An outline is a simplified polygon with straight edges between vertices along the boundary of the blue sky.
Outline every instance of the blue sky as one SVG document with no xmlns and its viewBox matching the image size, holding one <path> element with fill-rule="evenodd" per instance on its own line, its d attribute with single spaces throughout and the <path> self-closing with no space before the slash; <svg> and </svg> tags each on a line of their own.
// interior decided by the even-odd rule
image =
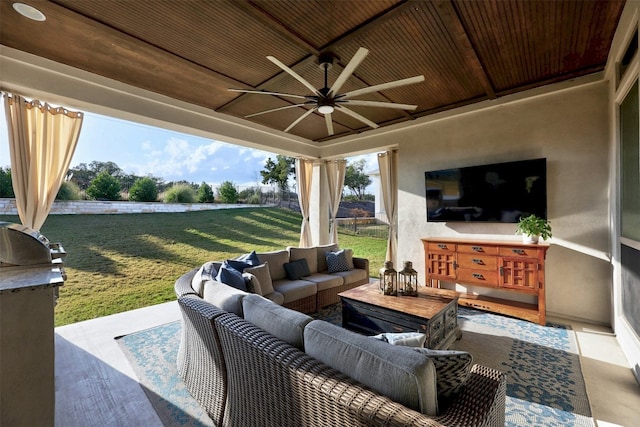
<svg viewBox="0 0 640 427">
<path fill-rule="evenodd" d="M 215 187 L 223 181 L 230 181 L 239 186 L 254 186 L 259 184 L 262 179 L 259 172 L 263 169 L 268 157 L 275 159 L 276 154 L 259 150 L 251 149 L 212 140 L 94 114 L 86 112 L 78 144 L 71 165 L 73 167 L 81 163 L 88 164 L 93 161 L 113 161 L 126 173 L 130 173 L 140 176 L 152 175 L 168 181 L 184 180 L 197 183 L 206 182 Z M 4 107 L 0 102 L 0 166 L 5 167 L 10 165 L 9 150 Z M 366 173 L 378 169 L 376 155 L 372 154 L 347 159 L 351 161 L 364 157 L 367 161 Z"/>
</svg>

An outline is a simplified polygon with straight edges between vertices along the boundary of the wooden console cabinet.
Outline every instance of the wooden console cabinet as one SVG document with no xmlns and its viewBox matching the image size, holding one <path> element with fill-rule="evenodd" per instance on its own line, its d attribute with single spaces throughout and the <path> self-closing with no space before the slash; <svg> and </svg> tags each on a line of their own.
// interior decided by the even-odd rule
<svg viewBox="0 0 640 427">
<path fill-rule="evenodd" d="M 489 288 L 516 293 L 533 295 L 538 303 L 527 303 L 501 298 L 462 293 L 459 297 L 459 304 L 461 305 L 512 316 L 544 325 L 546 321 L 545 310 L 545 257 L 549 244 L 527 244 L 510 241 L 483 241 L 447 238 L 422 238 L 425 255 L 425 269 L 426 285 L 439 288 L 442 281 Z"/>
</svg>

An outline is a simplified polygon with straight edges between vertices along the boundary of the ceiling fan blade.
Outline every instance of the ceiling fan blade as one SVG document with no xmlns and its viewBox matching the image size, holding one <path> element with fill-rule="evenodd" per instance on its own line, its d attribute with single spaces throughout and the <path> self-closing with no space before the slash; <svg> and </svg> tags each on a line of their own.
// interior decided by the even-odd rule
<svg viewBox="0 0 640 427">
<path fill-rule="evenodd" d="M 301 121 L 315 111 L 315 108 L 311 108 L 313 109 L 310 109 L 303 114 L 286 128 L 283 132 L 287 132 L 295 126 Z"/>
<path fill-rule="evenodd" d="M 367 93 L 376 92 L 396 87 L 412 84 L 418 83 L 424 81 L 424 75 L 408 78 L 394 81 L 380 84 L 359 89 L 343 94 L 339 99 L 346 99 L 360 95 L 367 94 Z"/>
<path fill-rule="evenodd" d="M 409 110 L 415 110 L 417 107 L 417 105 L 403 104 L 397 103 L 385 102 L 362 100 L 346 100 L 345 103 L 351 105 L 356 105 L 370 107 L 377 107 L 398 109 Z"/>
<path fill-rule="evenodd" d="M 350 116 L 375 129 L 379 127 L 376 123 L 351 110 L 343 105 L 339 105 L 338 107 L 340 111 L 341 111 Z"/>
<path fill-rule="evenodd" d="M 245 118 L 249 118 L 260 115 L 268 113 L 287 109 L 292 108 L 298 107 L 306 105 L 306 103 L 302 103 L 300 104 L 294 104 L 276 108 L 263 111 L 251 114 L 245 116 Z"/>
<path fill-rule="evenodd" d="M 268 59 L 283 70 L 289 74 L 301 83 L 315 94 L 319 94 L 316 88 L 315 88 L 305 79 L 297 73 L 276 58 L 272 56 L 267 56 L 267 60 Z"/>
<path fill-rule="evenodd" d="M 259 90 L 251 90 L 237 89 L 229 88 L 228 91 L 245 93 L 260 94 L 272 95 L 276 96 L 289 97 L 303 99 L 307 99 L 307 97 L 300 95 L 282 93 Z"/>
<path fill-rule="evenodd" d="M 324 115 L 328 133 L 329 136 L 334 135 L 334 131 L 332 121 L 331 115 L 330 113 Z"/>
<path fill-rule="evenodd" d="M 360 47 L 356 53 L 351 59 L 333 84 L 330 90 L 329 94 L 336 94 L 351 75 L 368 54 L 369 52 L 366 48 Z"/>
</svg>

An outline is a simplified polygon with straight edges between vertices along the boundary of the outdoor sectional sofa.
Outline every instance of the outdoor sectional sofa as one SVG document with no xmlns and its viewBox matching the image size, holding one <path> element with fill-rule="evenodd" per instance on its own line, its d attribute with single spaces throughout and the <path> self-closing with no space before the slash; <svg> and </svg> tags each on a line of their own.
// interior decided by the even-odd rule
<svg viewBox="0 0 640 427">
<path fill-rule="evenodd" d="M 495 370 L 470 363 L 470 355 L 459 352 L 441 352 L 397 346 L 358 334 L 279 305 L 261 295 L 231 291 L 228 285 L 209 279 L 204 285 L 216 296 L 217 305 L 206 301 L 192 286 L 198 270 L 193 270 L 176 280 L 175 289 L 183 319 L 181 341 L 177 361 L 178 370 L 188 390 L 206 411 L 217 426 L 239 427 L 336 426 L 504 426 L 506 382 L 505 375 Z M 441 363 L 443 357 L 455 363 Z M 451 394 L 441 393 L 446 386 Z"/>
<path fill-rule="evenodd" d="M 367 283 L 369 279 L 369 263 L 367 259 L 354 257 L 351 249 L 340 249 L 337 244 L 331 244 L 306 248 L 288 247 L 283 250 L 247 254 L 231 260 L 208 262 L 196 274 L 193 288 L 206 299 L 207 290 L 202 284 L 207 278 L 227 283 L 243 291 L 260 294 L 280 305 L 305 313 L 313 313 L 318 309 L 339 302 L 339 293 Z M 243 273 L 244 279 L 237 277 L 238 284 L 234 283 L 234 277 L 230 274 L 221 277 L 219 273 L 223 264 L 227 264 L 238 272 Z M 242 285 L 246 281 L 247 289 Z"/>
</svg>

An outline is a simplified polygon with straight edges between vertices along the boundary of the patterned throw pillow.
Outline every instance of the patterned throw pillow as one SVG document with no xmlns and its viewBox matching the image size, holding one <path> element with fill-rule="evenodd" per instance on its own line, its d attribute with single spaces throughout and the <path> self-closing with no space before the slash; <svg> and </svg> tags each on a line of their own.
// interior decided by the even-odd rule
<svg viewBox="0 0 640 427">
<path fill-rule="evenodd" d="M 433 362 L 436 368 L 437 386 L 438 402 L 439 410 L 442 411 L 454 400 L 456 396 L 461 390 L 469 374 L 473 359 L 471 354 L 463 351 L 445 350 L 433 350 L 426 348 L 416 348 L 415 350 L 427 355 Z"/>
<path fill-rule="evenodd" d="M 377 335 L 371 337 L 377 339 L 378 339 L 389 343 L 393 345 L 419 348 L 423 347 L 426 340 L 426 334 L 417 332 L 407 332 L 405 333 L 384 333 Z"/>
<path fill-rule="evenodd" d="M 350 271 L 349 266 L 346 254 L 344 250 L 340 250 L 336 252 L 326 252 L 326 256 L 327 266 L 328 273 L 332 273 L 346 271 Z"/>
</svg>

